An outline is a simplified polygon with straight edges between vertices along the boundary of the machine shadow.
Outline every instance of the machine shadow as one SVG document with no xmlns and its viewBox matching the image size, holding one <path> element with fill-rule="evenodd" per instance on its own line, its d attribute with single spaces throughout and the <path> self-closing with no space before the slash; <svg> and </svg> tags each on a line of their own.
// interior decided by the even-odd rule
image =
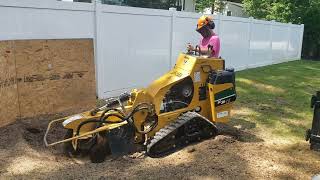
<svg viewBox="0 0 320 180">
<path fill-rule="evenodd" d="M 229 123 L 225 124 L 219 124 L 217 125 L 220 130 L 219 134 L 221 135 L 225 135 L 230 136 L 241 142 L 263 142 L 264 140 L 258 137 L 254 134 L 248 131 L 251 129 L 257 128 L 256 127 L 256 123 L 251 122 L 240 118 L 232 118 Z"/>
</svg>

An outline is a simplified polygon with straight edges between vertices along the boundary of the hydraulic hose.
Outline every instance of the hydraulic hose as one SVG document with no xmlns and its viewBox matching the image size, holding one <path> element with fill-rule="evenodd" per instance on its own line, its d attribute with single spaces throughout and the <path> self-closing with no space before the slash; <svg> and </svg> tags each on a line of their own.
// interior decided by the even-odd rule
<svg viewBox="0 0 320 180">
<path fill-rule="evenodd" d="M 94 119 L 90 119 L 85 121 L 84 121 L 79 124 L 76 131 L 76 136 L 78 136 L 81 128 L 83 125 L 90 123 L 95 123 L 93 122 L 98 123 L 100 122 L 100 120 Z"/>
<path fill-rule="evenodd" d="M 130 124 L 133 125 L 136 131 L 141 134 L 145 134 L 150 132 L 151 131 L 157 126 L 158 122 L 158 120 L 157 120 L 146 130 L 142 131 L 137 128 L 134 123 L 134 114 L 142 110 L 149 110 L 151 106 L 149 103 L 140 103 L 133 109 L 131 113 L 126 116 L 124 116 L 123 112 L 117 109 L 108 109 L 103 112 L 99 120 L 97 119 L 90 119 L 79 124 L 76 131 L 76 135 L 79 135 L 80 130 L 85 124 L 92 123 L 98 123 L 98 126 L 96 127 L 100 127 L 103 123 L 117 123 L 121 122 L 126 121 Z M 107 119 L 112 116 L 121 119 L 121 121 L 108 121 Z M 115 113 L 104 115 L 108 112 L 110 111 L 113 110 L 119 113 L 120 114 L 113 114 Z M 148 106 L 150 107 L 145 107 Z"/>
<path fill-rule="evenodd" d="M 129 100 L 131 96 L 130 93 L 125 92 L 125 93 L 120 94 L 117 98 L 109 98 L 106 100 L 106 104 L 103 106 L 99 108 L 93 109 L 90 113 L 92 116 L 97 115 L 95 114 L 105 108 L 114 108 L 116 106 L 120 105 L 124 102 L 128 101 Z"/>
<path fill-rule="evenodd" d="M 148 133 L 156 127 L 158 123 L 158 121 L 157 121 L 149 128 L 147 130 L 141 131 L 135 126 L 134 121 L 135 121 L 133 115 L 134 117 L 134 114 L 142 110 L 150 110 L 150 109 L 152 105 L 148 103 L 140 103 L 125 117 L 120 117 L 119 115 L 115 114 L 114 115 L 119 118 L 125 121 L 126 121 L 130 124 L 134 126 L 135 130 L 139 133 L 144 134 Z M 103 121 L 100 122 L 104 123 L 108 121 L 104 121 L 113 114 L 110 114 L 105 117 L 102 118 Z M 110 123 L 109 121 L 108 123 Z"/>
<path fill-rule="evenodd" d="M 125 116 L 123 112 L 121 110 L 113 108 L 109 109 L 108 109 L 104 111 L 103 112 L 100 117 L 100 121 L 102 121 L 103 120 L 106 113 L 112 110 L 117 112 L 123 116 L 124 117 Z"/>
<path fill-rule="evenodd" d="M 152 106 L 148 103 L 140 103 L 142 104 L 138 104 L 130 114 L 129 114 L 127 118 L 132 118 L 132 121 L 135 128 L 138 133 L 142 134 L 146 134 L 153 130 L 158 124 L 158 123 L 157 119 L 154 124 L 151 125 L 153 126 L 149 126 L 151 127 L 146 130 L 142 131 L 140 131 L 134 124 L 134 114 L 142 110 L 147 109 L 149 110 L 149 107 Z M 150 106 L 148 107 L 139 107 L 142 106 L 145 105 Z"/>
<path fill-rule="evenodd" d="M 90 119 L 86 121 L 81 122 L 78 126 L 77 128 L 76 135 L 79 135 L 80 130 L 83 125 L 90 123 L 99 123 L 98 127 L 101 126 L 102 123 L 118 123 L 120 122 L 109 121 L 105 120 L 109 117 L 114 116 L 119 118 L 123 121 L 119 121 L 121 122 L 124 121 L 124 117 L 121 116 L 117 114 L 108 114 L 104 119 L 103 117 L 103 121 L 95 119 Z"/>
</svg>

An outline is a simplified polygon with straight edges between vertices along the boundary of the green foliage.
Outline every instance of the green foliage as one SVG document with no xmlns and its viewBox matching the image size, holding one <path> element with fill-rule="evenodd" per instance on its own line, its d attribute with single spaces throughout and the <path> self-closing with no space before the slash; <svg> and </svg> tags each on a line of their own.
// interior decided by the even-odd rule
<svg viewBox="0 0 320 180">
<path fill-rule="evenodd" d="M 103 5 L 104 4 L 119 5 L 135 7 L 149 8 L 158 9 L 164 9 L 168 10 L 171 7 L 176 7 L 178 11 L 179 10 L 181 9 L 181 1 L 179 0 L 102 0 Z"/>
<path fill-rule="evenodd" d="M 214 11 L 221 13 L 222 13 L 225 8 L 226 2 L 222 0 L 215 0 L 214 5 Z"/>
<path fill-rule="evenodd" d="M 198 12 L 202 12 L 205 10 L 203 9 L 209 8 L 213 8 L 215 12 L 220 12 L 220 13 L 224 10 L 226 3 L 226 1 L 224 0 L 196 0 L 196 11 Z M 242 0 L 229 0 L 230 2 L 241 3 L 242 3 Z"/>
<path fill-rule="evenodd" d="M 226 2 L 222 0 L 196 0 L 196 11 L 199 12 L 203 12 L 205 8 L 210 8 L 214 9 L 215 12 L 220 12 L 220 13 L 224 10 Z"/>
<path fill-rule="evenodd" d="M 305 29 L 303 47 L 303 56 L 307 58 L 319 58 L 320 56 L 320 0 L 264 0 L 243 0 L 245 10 L 248 15 L 252 16 L 257 19 L 274 20 L 286 23 L 291 22 L 295 24 L 305 24 Z"/>
<path fill-rule="evenodd" d="M 203 12 L 205 8 L 209 8 L 212 7 L 213 1 L 215 0 L 196 0 L 196 11 L 199 12 Z"/>
<path fill-rule="evenodd" d="M 244 6 L 245 11 L 250 15 L 256 18 L 270 20 L 275 20 L 281 22 L 303 23 L 302 22 L 302 16 L 311 5 L 312 4 L 308 1 L 294 0 L 243 0 Z"/>
<path fill-rule="evenodd" d="M 136 7 L 150 8 L 159 9 L 167 9 L 167 10 L 171 7 L 177 7 L 178 9 L 181 8 L 181 5 L 179 0 L 125 0 L 125 4 L 129 6 Z"/>
</svg>

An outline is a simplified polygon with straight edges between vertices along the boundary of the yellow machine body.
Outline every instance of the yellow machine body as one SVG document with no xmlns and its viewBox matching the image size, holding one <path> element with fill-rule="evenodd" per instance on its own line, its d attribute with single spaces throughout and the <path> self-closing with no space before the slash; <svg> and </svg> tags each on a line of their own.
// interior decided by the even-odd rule
<svg viewBox="0 0 320 180">
<path fill-rule="evenodd" d="M 148 135 L 151 136 L 160 129 L 172 121 L 174 121 L 181 113 L 194 110 L 198 107 L 202 108 L 199 114 L 200 114 L 215 123 L 218 122 L 224 123 L 228 122 L 230 115 L 230 111 L 232 107 L 231 103 L 218 107 L 214 106 L 215 102 L 214 95 L 229 88 L 233 88 L 233 84 L 212 85 L 207 83 L 208 74 L 210 70 L 218 71 L 222 71 L 224 68 L 224 60 L 215 58 L 208 58 L 195 56 L 191 56 L 184 54 L 180 54 L 177 60 L 175 67 L 170 71 L 158 79 L 153 82 L 148 88 L 142 90 L 141 95 L 145 97 L 148 93 L 149 101 L 155 105 L 155 110 L 158 116 L 159 122 L 158 126 Z M 189 77 L 193 80 L 194 90 L 193 97 L 191 103 L 187 107 L 183 108 L 170 112 L 160 113 L 160 107 L 162 102 L 165 95 L 172 86 L 187 77 Z M 199 89 L 202 87 L 206 89 L 208 98 L 199 101 L 200 97 Z M 228 116 L 217 117 L 217 114 L 227 112 Z M 144 119 L 140 119 L 142 120 L 136 124 L 139 125 L 143 123 Z M 208 91 L 207 86 L 212 90 Z M 136 103 L 137 105 L 140 101 L 139 99 Z M 136 96 L 139 97 L 140 93 Z"/>
<path fill-rule="evenodd" d="M 131 91 L 129 100 L 117 107 L 117 109 L 122 110 L 127 115 L 137 106 L 142 103 L 147 103 L 152 105 L 152 109 L 153 117 L 157 118 L 157 125 L 149 132 L 145 134 L 137 133 L 144 130 L 148 124 L 146 118 L 150 113 L 150 109 L 146 109 L 134 114 L 134 124 L 137 129 L 135 135 L 135 143 L 141 143 L 146 142 L 145 135 L 149 138 L 153 137 L 155 133 L 169 124 L 177 120 L 178 117 L 185 112 L 194 111 L 214 123 L 225 123 L 229 120 L 233 102 L 236 98 L 234 82 L 229 81 L 226 83 L 217 83 L 217 79 L 207 78 L 210 77 L 216 77 L 220 72 L 225 71 L 225 63 L 223 59 L 202 57 L 200 56 L 189 55 L 181 53 L 178 58 L 174 68 L 152 83 L 146 88 L 137 90 L 135 89 Z M 73 116 L 65 118 L 63 124 L 64 128 L 73 130 L 73 136 L 62 141 L 49 144 L 45 141 L 48 146 L 64 142 L 72 141 L 72 145 L 76 149 L 78 140 L 92 137 L 97 132 L 107 131 L 118 128 L 128 122 L 121 122 L 121 119 L 114 116 L 109 116 L 108 121 L 114 121 L 115 123 L 102 124 L 98 129 L 96 123 L 89 123 L 82 126 L 80 130 L 78 128 L 79 124 L 91 119 L 99 119 L 103 112 L 103 109 L 94 114 L 89 111 Z M 176 101 L 172 100 L 166 101 L 169 98 L 176 98 L 175 96 L 188 97 L 183 101 Z M 121 114 L 112 110 L 107 113 Z M 80 131 L 76 134 L 77 129 Z M 178 93 L 177 95 L 173 93 Z"/>
</svg>

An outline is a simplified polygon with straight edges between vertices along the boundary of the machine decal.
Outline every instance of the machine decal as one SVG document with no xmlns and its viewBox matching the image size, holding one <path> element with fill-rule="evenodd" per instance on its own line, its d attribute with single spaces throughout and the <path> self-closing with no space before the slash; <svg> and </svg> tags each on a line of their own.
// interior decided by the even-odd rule
<svg viewBox="0 0 320 180">
<path fill-rule="evenodd" d="M 236 93 L 234 89 L 235 88 L 231 88 L 227 89 L 223 91 L 219 92 L 216 94 L 215 95 L 215 105 L 216 107 L 219 106 L 232 102 L 236 100 Z"/>
<path fill-rule="evenodd" d="M 215 100 L 215 106 L 217 107 L 228 103 L 232 102 L 236 100 L 236 94 L 234 94 L 232 95 L 221 99 Z"/>
<path fill-rule="evenodd" d="M 196 82 L 200 82 L 201 80 L 201 75 L 199 70 L 198 72 L 194 72 L 194 80 L 195 84 Z"/>
<path fill-rule="evenodd" d="M 228 96 L 230 96 L 236 94 L 234 89 L 232 86 L 231 88 L 221 91 L 215 94 L 215 100 L 217 100 L 225 98 Z"/>
<path fill-rule="evenodd" d="M 227 111 L 224 111 L 217 113 L 217 118 L 221 118 L 225 117 L 229 115 L 229 112 Z"/>
<path fill-rule="evenodd" d="M 182 75 L 182 73 L 176 71 L 172 71 L 174 72 L 169 73 L 178 77 L 181 77 Z"/>
<path fill-rule="evenodd" d="M 186 56 L 184 58 L 184 64 L 186 64 L 188 62 L 189 58 L 190 57 Z"/>
<path fill-rule="evenodd" d="M 82 78 L 83 78 L 88 71 L 74 71 L 72 72 L 54 73 L 46 75 L 45 74 L 41 74 L 25 75 L 22 77 L 10 77 L 6 79 L 0 79 L 0 89 L 18 84 L 19 83 L 29 83 L 46 81 L 63 80 Z"/>
<path fill-rule="evenodd" d="M 80 114 L 75 114 L 77 115 L 72 116 L 64 121 L 63 120 L 63 124 L 62 122 L 63 126 L 65 126 L 70 123 L 76 120 L 82 119 L 84 116 Z"/>
</svg>

